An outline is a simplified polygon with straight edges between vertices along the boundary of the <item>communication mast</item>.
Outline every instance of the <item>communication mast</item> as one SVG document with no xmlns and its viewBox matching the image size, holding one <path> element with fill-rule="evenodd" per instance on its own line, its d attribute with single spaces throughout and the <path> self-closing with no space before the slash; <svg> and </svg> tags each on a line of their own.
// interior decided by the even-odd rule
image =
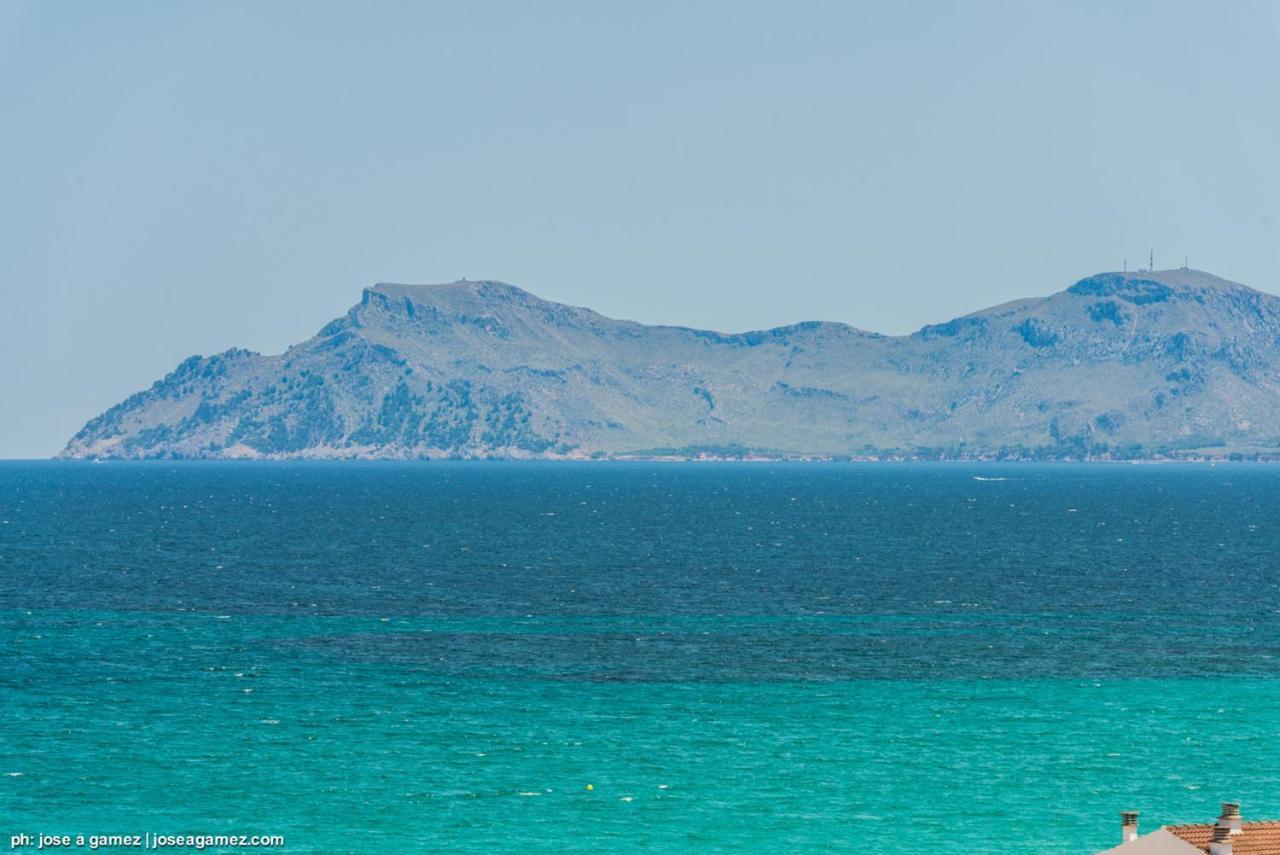
<svg viewBox="0 0 1280 855">
<path fill-rule="evenodd" d="M 1149 271 L 1154 271 L 1154 252 L 1152 248 L 1149 257 Z"/>
</svg>

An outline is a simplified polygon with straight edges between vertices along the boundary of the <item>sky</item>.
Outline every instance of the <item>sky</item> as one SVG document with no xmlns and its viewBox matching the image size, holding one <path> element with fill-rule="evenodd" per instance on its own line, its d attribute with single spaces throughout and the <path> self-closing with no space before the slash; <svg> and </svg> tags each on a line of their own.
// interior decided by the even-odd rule
<svg viewBox="0 0 1280 855">
<path fill-rule="evenodd" d="M 91 417 L 162 376 L 187 356 L 240 347 L 271 353 L 311 336 L 376 281 L 429 282 L 493 278 L 616 317 L 737 332 L 820 318 L 896 335 L 1014 298 L 1052 293 L 1091 273 L 1144 264 L 1151 249 L 1160 268 L 1183 262 L 1277 294 L 1280 282 L 1280 4 L 1268 2 L 699 2 L 187 2 L 0 1 L 0 458 L 52 456 Z"/>
</svg>

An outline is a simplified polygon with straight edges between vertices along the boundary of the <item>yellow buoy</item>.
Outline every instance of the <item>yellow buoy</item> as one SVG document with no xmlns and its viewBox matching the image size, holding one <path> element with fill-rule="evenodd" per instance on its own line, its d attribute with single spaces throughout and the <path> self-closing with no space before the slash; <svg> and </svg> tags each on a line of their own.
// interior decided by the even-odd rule
<svg viewBox="0 0 1280 855">
<path fill-rule="evenodd" d="M 592 784 L 588 784 L 587 783 L 586 788 L 588 791 L 592 791 L 594 788 Z"/>
</svg>

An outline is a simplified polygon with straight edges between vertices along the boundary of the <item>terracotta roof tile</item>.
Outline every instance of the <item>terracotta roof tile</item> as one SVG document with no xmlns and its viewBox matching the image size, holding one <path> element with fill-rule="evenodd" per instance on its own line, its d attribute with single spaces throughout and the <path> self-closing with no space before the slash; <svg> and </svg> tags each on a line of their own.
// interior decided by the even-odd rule
<svg viewBox="0 0 1280 855">
<path fill-rule="evenodd" d="M 1243 833 L 1234 837 L 1232 849 L 1234 855 L 1280 855 L 1280 821 L 1272 820 L 1244 822 L 1242 826 Z M 1213 834 L 1214 824 L 1210 823 L 1166 826 L 1166 830 L 1188 843 L 1206 852 Z"/>
</svg>

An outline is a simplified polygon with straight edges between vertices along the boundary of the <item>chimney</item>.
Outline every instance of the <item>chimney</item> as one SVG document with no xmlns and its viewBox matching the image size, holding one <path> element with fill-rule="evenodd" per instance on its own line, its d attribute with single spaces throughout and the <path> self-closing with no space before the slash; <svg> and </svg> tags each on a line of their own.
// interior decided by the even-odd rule
<svg viewBox="0 0 1280 855">
<path fill-rule="evenodd" d="M 1222 812 L 1214 828 L 1224 828 L 1232 835 L 1243 834 L 1242 819 L 1238 803 L 1227 802 L 1222 804 Z"/>
<path fill-rule="evenodd" d="M 1233 855 L 1233 834 L 1228 827 L 1219 824 L 1214 827 L 1213 835 L 1209 844 L 1209 855 Z"/>
<path fill-rule="evenodd" d="M 1121 813 L 1122 829 L 1122 842 L 1126 843 L 1136 839 L 1138 836 L 1138 812 L 1134 811 L 1125 811 Z"/>
</svg>

